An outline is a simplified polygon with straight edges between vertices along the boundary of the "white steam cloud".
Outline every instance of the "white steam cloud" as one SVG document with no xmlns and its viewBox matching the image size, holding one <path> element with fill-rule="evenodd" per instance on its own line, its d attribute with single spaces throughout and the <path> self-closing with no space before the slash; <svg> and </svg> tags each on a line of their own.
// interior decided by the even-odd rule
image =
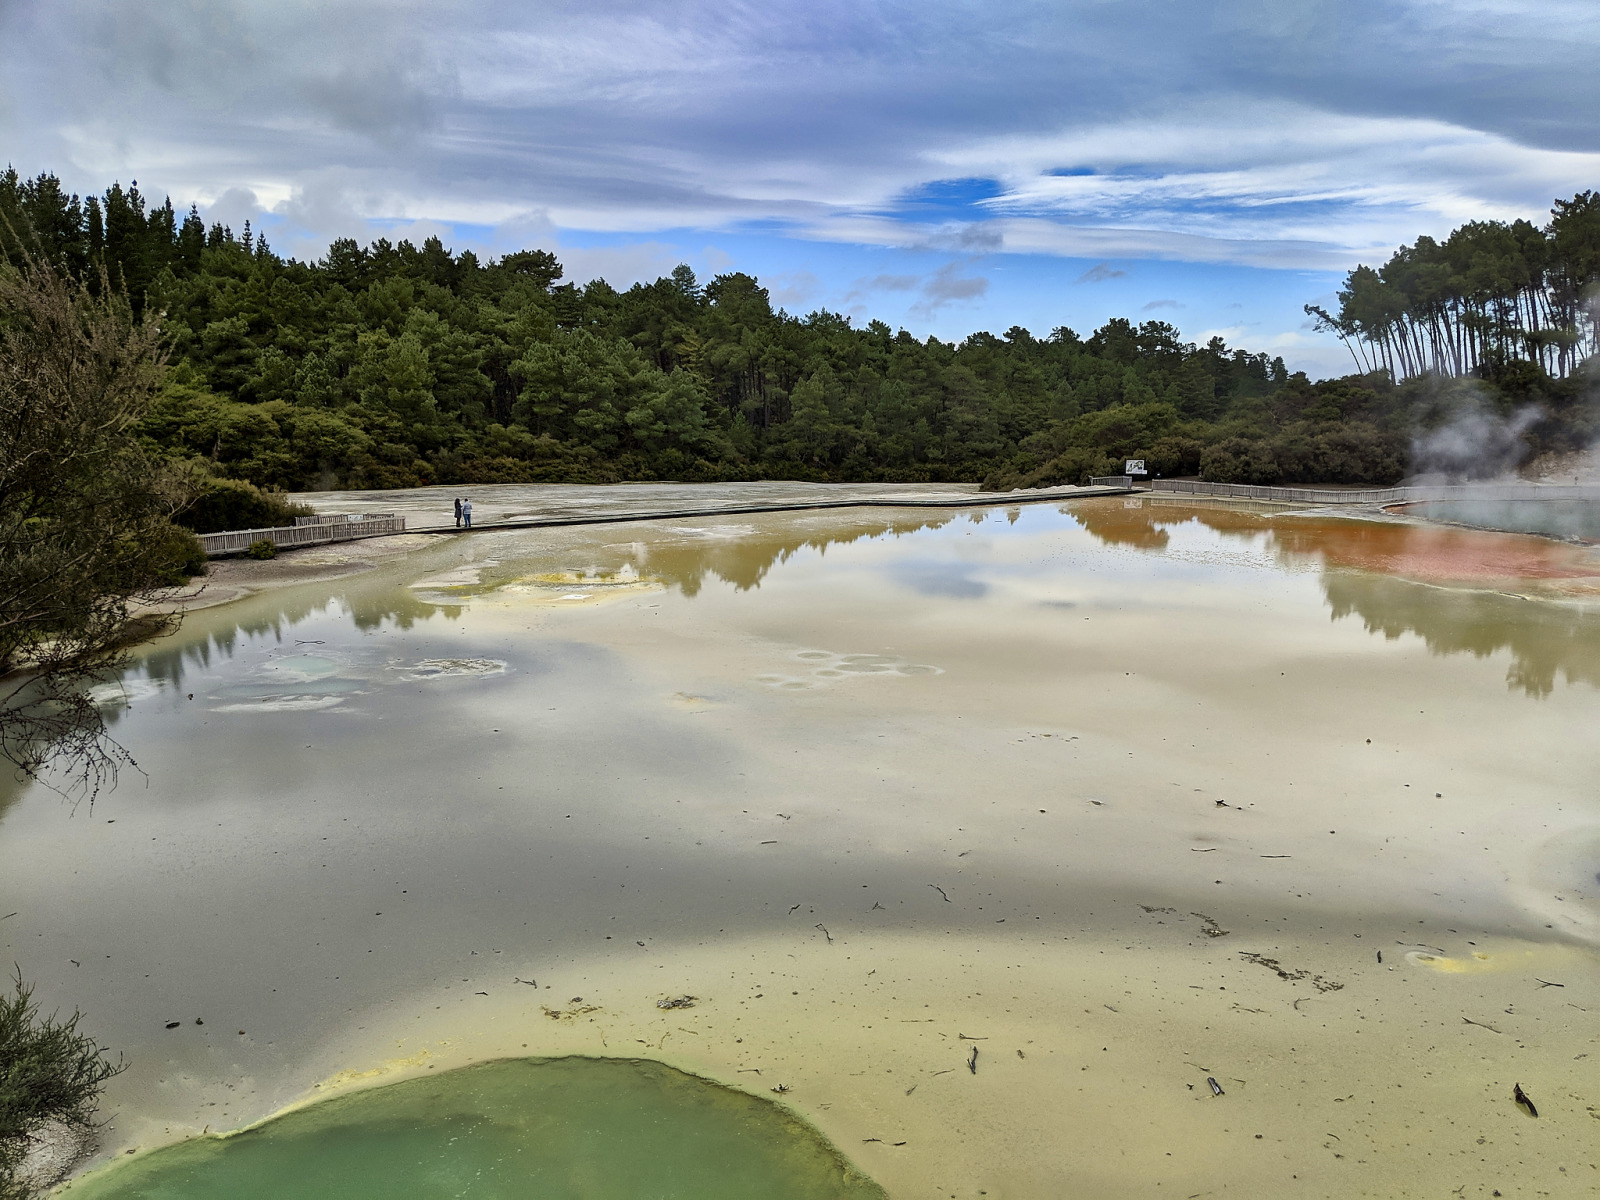
<svg viewBox="0 0 1600 1200">
<path fill-rule="evenodd" d="M 1415 474 L 1440 475 L 1453 479 L 1487 479 L 1509 474 L 1522 464 L 1528 450 L 1522 436 L 1544 415 L 1538 405 L 1526 405 L 1509 414 L 1497 413 L 1478 396 L 1460 405 L 1444 424 L 1414 436 L 1412 443 L 1412 467 Z"/>
</svg>

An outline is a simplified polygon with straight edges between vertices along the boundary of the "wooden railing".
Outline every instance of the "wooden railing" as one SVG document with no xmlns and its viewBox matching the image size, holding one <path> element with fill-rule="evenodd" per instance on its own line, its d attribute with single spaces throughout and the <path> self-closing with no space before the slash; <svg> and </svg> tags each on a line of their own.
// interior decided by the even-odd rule
<svg viewBox="0 0 1600 1200">
<path fill-rule="evenodd" d="M 1088 486 L 1114 487 L 1131 489 L 1133 485 L 1132 476 L 1089 477 Z"/>
<path fill-rule="evenodd" d="M 271 541 L 276 548 L 285 549 L 401 533 L 406 529 L 405 517 L 393 514 L 371 514 L 304 517 L 296 518 L 295 526 L 232 531 L 197 535 L 207 555 L 213 557 L 242 553 L 257 541 Z"/>
</svg>

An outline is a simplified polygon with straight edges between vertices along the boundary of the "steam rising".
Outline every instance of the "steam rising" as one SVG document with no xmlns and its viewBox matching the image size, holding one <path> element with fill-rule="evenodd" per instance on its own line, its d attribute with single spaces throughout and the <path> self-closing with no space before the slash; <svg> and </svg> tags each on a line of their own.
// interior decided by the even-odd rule
<svg viewBox="0 0 1600 1200">
<path fill-rule="evenodd" d="M 1486 479 L 1511 473 L 1525 460 L 1528 448 L 1523 436 L 1544 414 L 1538 405 L 1526 405 L 1507 415 L 1494 411 L 1480 395 L 1475 395 L 1460 403 L 1444 423 L 1413 436 L 1411 454 L 1414 474 L 1441 475 L 1453 479 Z"/>
</svg>

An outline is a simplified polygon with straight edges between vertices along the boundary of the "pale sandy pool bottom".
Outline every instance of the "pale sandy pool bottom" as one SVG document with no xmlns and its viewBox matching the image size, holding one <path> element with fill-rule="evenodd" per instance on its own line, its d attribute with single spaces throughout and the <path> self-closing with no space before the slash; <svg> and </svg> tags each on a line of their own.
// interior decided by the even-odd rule
<svg viewBox="0 0 1600 1200">
<path fill-rule="evenodd" d="M 1227 1189 L 1243 1195 L 1430 1195 L 1441 1181 L 1494 1184 L 1596 1187 L 1593 1013 L 1600 1000 L 1590 951 L 1545 943 L 1442 935 L 1440 946 L 1404 945 L 1380 925 L 1328 934 L 1234 912 L 1224 937 L 1207 918 L 1154 906 L 1118 938 L 1086 933 L 1047 943 L 1031 937 L 795 937 L 558 965 L 536 992 L 507 981 L 485 997 L 453 990 L 403 1004 L 316 1059 L 362 1064 L 313 1088 L 310 1099 L 513 1055 L 644 1056 L 763 1095 L 774 1090 L 893 1196 L 1117 1197 Z M 1521 1082 L 1541 1108 L 1536 1122 L 1509 1101 L 1513 1082 Z M 659 1010 L 659 998 L 694 995 L 693 1008 Z M 1250 935 L 1258 924 L 1279 924 L 1270 941 Z M 1532 976 L 1564 984 L 1529 991 Z"/>
</svg>

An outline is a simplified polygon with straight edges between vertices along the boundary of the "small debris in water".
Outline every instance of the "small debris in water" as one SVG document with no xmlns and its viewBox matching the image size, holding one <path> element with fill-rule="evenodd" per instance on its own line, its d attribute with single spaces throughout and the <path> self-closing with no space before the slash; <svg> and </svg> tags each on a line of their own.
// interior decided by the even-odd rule
<svg viewBox="0 0 1600 1200">
<path fill-rule="evenodd" d="M 685 994 L 681 996 L 661 999 L 656 1002 L 656 1006 L 661 1009 L 684 1009 L 694 1007 L 697 997 Z"/>
<path fill-rule="evenodd" d="M 1514 1083 L 1513 1097 L 1515 1103 L 1524 1106 L 1527 1110 L 1530 1116 L 1537 1117 L 1538 1113 L 1536 1108 L 1532 1101 L 1521 1088 L 1519 1083 Z"/>
<path fill-rule="evenodd" d="M 1215 1096 L 1223 1096 L 1224 1090 L 1215 1078 L 1207 1076 L 1207 1081 L 1212 1091 Z"/>
<path fill-rule="evenodd" d="M 779 1083 L 770 1089 L 773 1093 L 781 1094 L 786 1093 L 791 1090 L 787 1084 Z"/>
<path fill-rule="evenodd" d="M 174 1021 L 172 1022 L 166 1023 L 165 1028 L 169 1030 L 177 1028 L 181 1025 L 181 1022 Z"/>
<path fill-rule="evenodd" d="M 976 1064 L 978 1056 L 978 1048 L 974 1046 L 968 1059 L 967 1064 L 970 1073 L 976 1075 Z"/>
</svg>

